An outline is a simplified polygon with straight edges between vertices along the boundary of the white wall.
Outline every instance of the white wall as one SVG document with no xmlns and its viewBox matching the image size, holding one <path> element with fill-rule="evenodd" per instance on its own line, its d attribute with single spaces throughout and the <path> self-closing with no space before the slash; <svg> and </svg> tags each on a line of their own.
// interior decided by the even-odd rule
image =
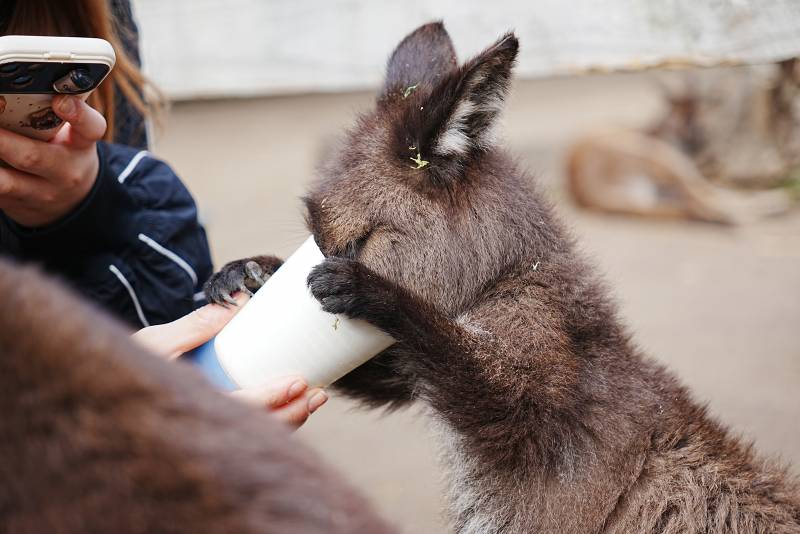
<svg viewBox="0 0 800 534">
<path fill-rule="evenodd" d="M 636 68 L 653 64 L 757 62 L 800 55 L 800 0 L 401 0 L 133 0 L 141 28 L 146 69 L 172 98 L 341 90 L 377 86 L 387 57 L 398 40 L 421 23 L 443 18 L 462 58 L 479 51 L 508 29 L 515 29 L 522 43 L 518 75 L 528 77 L 570 73 L 587 69 Z"/>
</svg>

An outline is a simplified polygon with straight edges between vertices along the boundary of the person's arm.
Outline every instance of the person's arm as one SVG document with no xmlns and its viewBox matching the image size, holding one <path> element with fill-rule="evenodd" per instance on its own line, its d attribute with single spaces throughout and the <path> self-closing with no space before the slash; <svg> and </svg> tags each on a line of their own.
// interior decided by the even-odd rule
<svg viewBox="0 0 800 534">
<path fill-rule="evenodd" d="M 202 299 L 200 288 L 211 272 L 211 260 L 205 233 L 198 221 L 196 207 L 190 194 L 169 167 L 146 152 L 118 145 L 94 142 L 105 129 L 86 125 L 97 119 L 98 113 L 82 103 L 83 120 L 76 118 L 62 138 L 53 143 L 34 141 L 7 131 L 0 131 L 0 158 L 12 165 L 10 169 L 0 169 L 0 203 L 6 224 L 17 240 L 21 257 L 42 262 L 50 270 L 62 276 L 82 293 L 133 325 L 145 326 L 167 322 L 191 312 Z M 70 172 L 83 177 L 77 181 L 65 174 L 65 161 L 76 162 L 84 159 L 89 162 L 96 157 L 96 166 L 83 173 Z M 84 126 L 90 133 L 77 146 L 73 143 L 75 135 Z"/>
<path fill-rule="evenodd" d="M 25 256 L 43 259 L 49 269 L 64 276 L 85 295 L 134 325 L 147 326 L 168 322 L 189 313 L 205 301 L 200 289 L 212 270 L 209 250 L 205 232 L 197 218 L 197 210 L 192 197 L 171 169 L 148 153 L 113 144 L 98 143 L 100 171 L 93 189 L 78 208 L 56 224 L 42 229 L 25 229 L 14 225 Z"/>
</svg>

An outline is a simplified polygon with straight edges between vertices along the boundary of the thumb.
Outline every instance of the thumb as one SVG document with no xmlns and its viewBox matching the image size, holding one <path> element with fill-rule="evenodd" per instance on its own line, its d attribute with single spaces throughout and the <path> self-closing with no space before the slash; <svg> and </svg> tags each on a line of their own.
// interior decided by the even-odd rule
<svg viewBox="0 0 800 534">
<path fill-rule="evenodd" d="M 72 144 L 82 148 L 102 139 L 107 127 L 105 117 L 77 96 L 60 95 L 53 98 L 52 106 L 55 113 L 70 125 L 70 135 Z"/>
<path fill-rule="evenodd" d="M 145 328 L 133 334 L 132 338 L 148 349 L 157 354 L 173 359 L 199 346 L 213 338 L 233 317 L 247 300 L 247 296 L 237 296 L 238 306 L 225 307 L 214 304 L 204 306 L 173 322 Z"/>
</svg>

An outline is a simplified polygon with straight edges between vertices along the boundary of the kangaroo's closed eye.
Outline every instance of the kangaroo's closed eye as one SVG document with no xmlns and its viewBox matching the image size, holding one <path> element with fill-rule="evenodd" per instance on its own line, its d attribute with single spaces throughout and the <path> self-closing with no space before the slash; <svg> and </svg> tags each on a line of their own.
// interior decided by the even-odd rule
<svg viewBox="0 0 800 534">
<path fill-rule="evenodd" d="M 350 259 L 357 259 L 359 254 L 373 234 L 375 229 L 373 227 L 361 236 L 348 242 L 342 255 L 343 256 Z"/>
</svg>

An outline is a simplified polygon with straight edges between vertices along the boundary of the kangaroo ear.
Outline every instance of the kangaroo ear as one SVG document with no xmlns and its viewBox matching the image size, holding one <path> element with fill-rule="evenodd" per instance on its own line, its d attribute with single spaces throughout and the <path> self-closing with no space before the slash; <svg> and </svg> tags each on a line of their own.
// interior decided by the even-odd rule
<svg viewBox="0 0 800 534">
<path fill-rule="evenodd" d="M 439 83 L 447 74 L 456 69 L 457 65 L 457 60 L 454 48 L 449 35 L 445 29 L 443 23 L 439 21 L 423 25 L 404 38 L 394 51 L 388 62 L 385 84 L 381 95 L 381 99 L 395 95 L 406 96 L 417 89 L 421 89 L 420 85 L 429 90 Z"/>
<path fill-rule="evenodd" d="M 510 85 L 511 73 L 518 51 L 518 40 L 512 33 L 508 33 L 490 47 L 444 79 L 429 93 L 410 103 L 403 121 L 399 125 L 398 142 L 415 150 L 417 159 L 429 161 L 428 171 L 442 179 L 458 174 L 471 158 L 491 147 L 495 139 L 495 129 Z"/>
</svg>

